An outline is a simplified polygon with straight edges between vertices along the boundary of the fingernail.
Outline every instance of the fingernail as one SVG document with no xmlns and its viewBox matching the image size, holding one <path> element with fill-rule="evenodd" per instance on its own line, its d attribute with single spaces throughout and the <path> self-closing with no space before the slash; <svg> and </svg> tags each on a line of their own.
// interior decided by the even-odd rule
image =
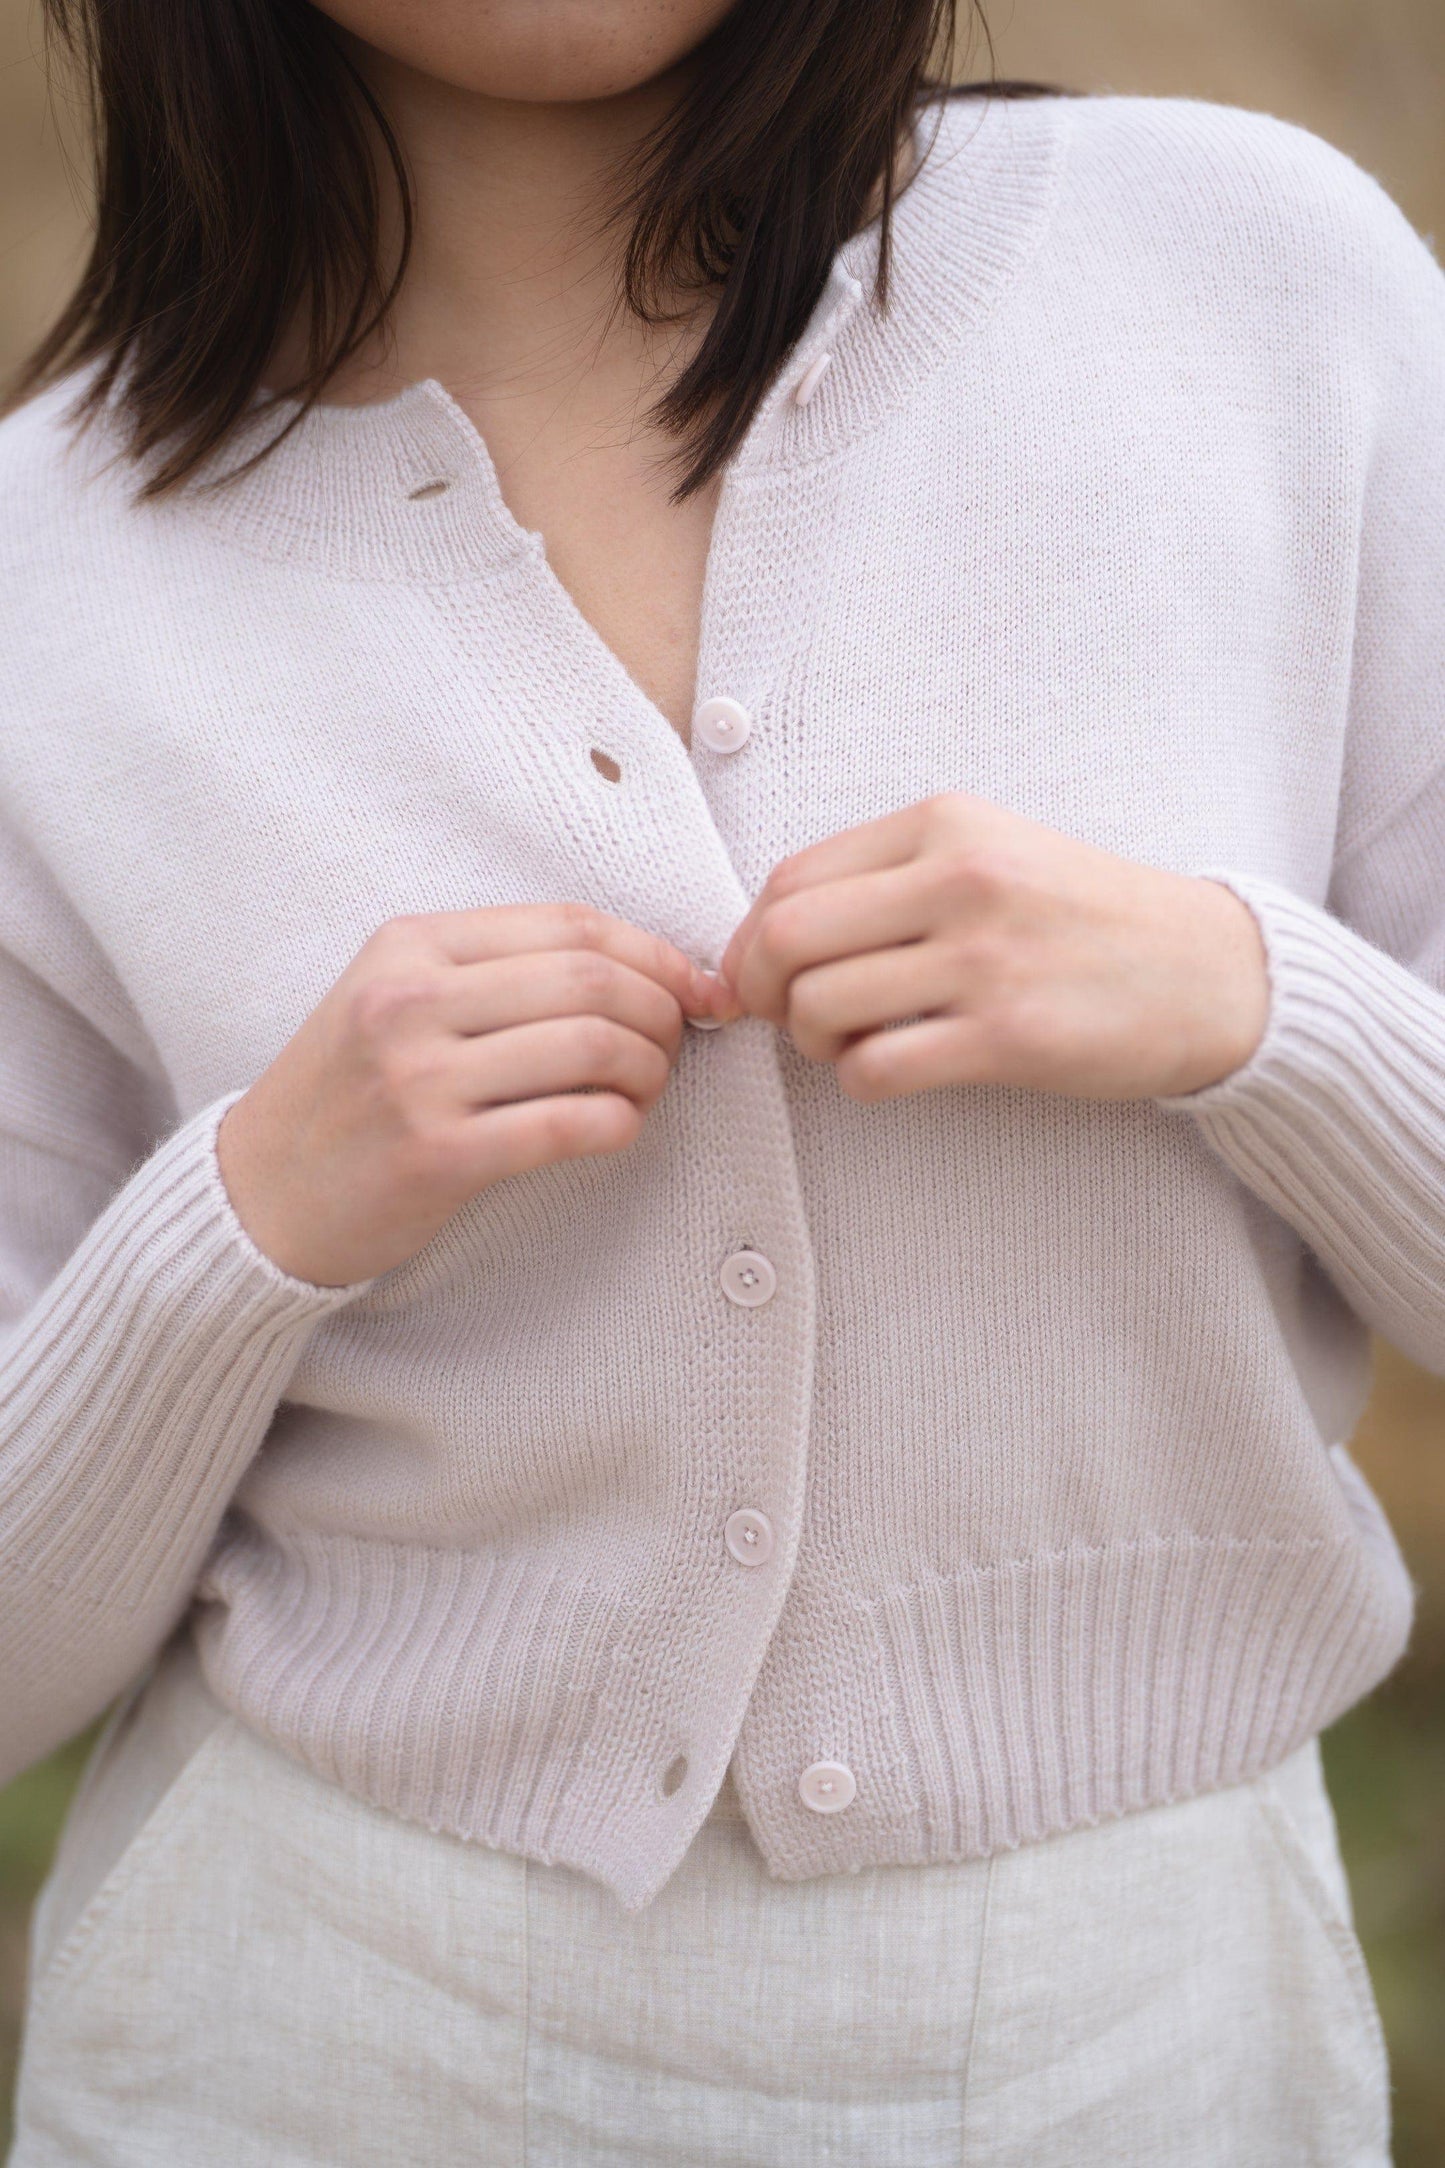
<svg viewBox="0 0 1445 2168">
<path fill-rule="evenodd" d="M 742 1015 L 742 1007 L 736 991 L 726 979 L 719 975 L 712 982 L 712 1006 L 715 1013 L 730 1021 Z"/>
</svg>

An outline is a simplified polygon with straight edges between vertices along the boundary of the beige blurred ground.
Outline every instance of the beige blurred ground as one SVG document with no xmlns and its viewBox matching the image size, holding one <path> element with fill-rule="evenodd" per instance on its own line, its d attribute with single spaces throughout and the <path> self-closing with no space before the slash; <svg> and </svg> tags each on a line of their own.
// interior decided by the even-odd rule
<svg viewBox="0 0 1445 2168">
<path fill-rule="evenodd" d="M 1351 154 L 1384 183 L 1422 233 L 1445 235 L 1445 0 L 1018 0 L 991 13 L 999 70 L 1076 87 L 1198 96 L 1271 112 L 1311 127 Z M 1398 2088 L 1399 2168 L 1443 2168 L 1445 2156 L 1445 1728 L 1439 1684 L 1445 1680 L 1445 1387 L 1382 1350 L 1378 1387 L 1357 1449 L 1408 1551 L 1424 1595 L 1415 1652 L 1386 1689 L 1332 1734 L 1328 1753 L 1363 1930 L 1389 2030 Z M 84 188 L 73 179 L 45 108 L 36 11 L 30 0 L 0 0 L 0 372 L 7 372 L 60 304 L 84 247 Z M 0 1796 L 0 2144 L 3 2148 L 6 2041 L 19 2007 L 22 1906 L 39 1873 L 76 1764 L 72 1753 Z M 969 74 L 983 73 L 979 46 Z"/>
</svg>

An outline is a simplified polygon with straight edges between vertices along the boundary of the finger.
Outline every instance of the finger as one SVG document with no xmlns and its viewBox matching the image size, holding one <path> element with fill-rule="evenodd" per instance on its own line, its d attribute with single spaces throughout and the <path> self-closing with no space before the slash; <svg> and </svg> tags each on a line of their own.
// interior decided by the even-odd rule
<svg viewBox="0 0 1445 2168">
<path fill-rule="evenodd" d="M 554 1162 L 616 1151 L 634 1142 L 645 1116 L 634 1102 L 621 1094 L 606 1092 L 575 1092 L 518 1101 L 481 1110 L 468 1117 L 463 1134 L 466 1156 L 466 1176 L 479 1189 L 507 1175 L 528 1172 Z"/>
<path fill-rule="evenodd" d="M 852 875 L 898 864 L 917 854 L 927 820 L 927 801 L 915 803 L 829 836 L 777 862 L 764 885 L 775 893 L 787 893 Z"/>
<path fill-rule="evenodd" d="M 583 903 L 566 902 L 427 913 L 405 925 L 417 925 L 446 960 L 459 965 L 546 949 L 591 949 L 632 967 L 664 986 L 688 1013 L 709 1013 L 712 1004 L 711 981 L 689 957 L 668 941 L 615 916 Z"/>
<path fill-rule="evenodd" d="M 758 913 L 751 940 L 740 951 L 731 978 L 744 1009 L 779 1024 L 785 1020 L 789 982 L 798 972 L 839 957 L 871 951 L 924 937 L 934 922 L 921 861 L 871 872 L 782 896 Z"/>
<path fill-rule="evenodd" d="M 683 1032 L 683 1011 L 672 994 L 650 976 L 600 949 L 555 949 L 495 958 L 458 967 L 446 975 L 436 1017 L 443 1027 L 470 1037 L 549 1017 L 588 1014 L 606 1016 L 655 1042 L 675 1059 Z"/>
<path fill-rule="evenodd" d="M 966 1004 L 968 992 L 956 950 L 936 941 L 923 940 L 904 947 L 884 948 L 801 971 L 788 988 L 786 1024 L 795 1046 L 810 1059 L 834 1062 L 852 1037 Z"/>
<path fill-rule="evenodd" d="M 658 1043 L 607 1017 L 584 1015 L 539 1020 L 456 1042 L 456 1057 L 447 1063 L 447 1088 L 471 1109 L 592 1087 L 619 1093 L 643 1108 L 651 1107 L 664 1088 L 672 1064 Z"/>
<path fill-rule="evenodd" d="M 736 927 L 719 965 L 720 974 L 733 980 L 740 951 L 749 944 L 759 914 L 779 897 L 839 879 L 906 863 L 917 856 L 925 834 L 929 815 L 928 801 L 920 802 L 828 837 L 777 862 L 743 920 Z"/>
<path fill-rule="evenodd" d="M 839 1085 L 848 1096 L 866 1103 L 876 1103 L 948 1084 L 979 1084 L 1005 1081 L 999 1070 L 997 1050 L 985 1025 L 976 1017 L 962 1015 L 930 1018 L 867 1034 L 842 1051 L 834 1066 Z"/>
</svg>

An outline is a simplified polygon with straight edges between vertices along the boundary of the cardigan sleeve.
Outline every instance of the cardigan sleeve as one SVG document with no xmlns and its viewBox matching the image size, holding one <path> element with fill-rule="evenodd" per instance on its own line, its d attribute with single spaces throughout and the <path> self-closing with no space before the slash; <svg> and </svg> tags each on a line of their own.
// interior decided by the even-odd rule
<svg viewBox="0 0 1445 2168">
<path fill-rule="evenodd" d="M 181 1615 L 231 1492 L 263 1439 L 305 1340 L 320 1319 L 373 1283 L 326 1289 L 289 1277 L 254 1245 L 231 1208 L 214 1152 L 215 1131 L 234 1091 L 155 1138 L 153 1086 L 90 1020 L 13 954 L 0 949 L 0 1784 L 87 1723 L 144 1666 Z"/>
<path fill-rule="evenodd" d="M 1224 869 L 1200 868 L 1231 887 L 1253 911 L 1264 939 L 1271 985 L 1270 1015 L 1261 1045 L 1242 1068 L 1210 1088 L 1158 1102 L 1190 1115 L 1236 1174 L 1302 1236 L 1361 1318 L 1426 1367 L 1445 1373 L 1445 276 L 1398 212 L 1381 195 L 1366 262 L 1370 323 L 1378 340 L 1371 456 L 1362 496 L 1351 685 L 1334 862 L 1323 908 L 1276 882 Z"/>
</svg>

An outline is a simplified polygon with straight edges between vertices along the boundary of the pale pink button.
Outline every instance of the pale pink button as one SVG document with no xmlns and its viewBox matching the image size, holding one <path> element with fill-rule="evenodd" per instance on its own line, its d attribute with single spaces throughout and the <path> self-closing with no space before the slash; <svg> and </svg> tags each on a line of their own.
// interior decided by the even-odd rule
<svg viewBox="0 0 1445 2168">
<path fill-rule="evenodd" d="M 746 1307 L 760 1306 L 770 1300 L 776 1290 L 777 1280 L 775 1269 L 767 1257 L 755 1250 L 747 1249 L 735 1253 L 727 1258 L 720 1267 L 719 1276 L 724 1293 L 736 1304 Z"/>
<path fill-rule="evenodd" d="M 798 1780 L 798 1790 L 804 1804 L 816 1813 L 833 1813 L 845 1809 L 855 1799 L 857 1787 L 852 1771 L 839 1762 L 821 1761 L 803 1771 Z"/>
<path fill-rule="evenodd" d="M 800 378 L 793 392 L 793 399 L 796 406 L 805 407 L 811 400 L 832 363 L 832 353 L 824 352 L 814 360 Z"/>
<path fill-rule="evenodd" d="M 765 1563 L 773 1553 L 775 1539 L 772 1524 L 766 1515 L 756 1509 L 744 1508 L 736 1511 L 728 1518 L 724 1528 L 725 1543 L 733 1558 L 743 1565 L 751 1567 Z"/>
<path fill-rule="evenodd" d="M 704 701 L 697 709 L 694 718 L 694 735 L 711 750 L 720 753 L 730 753 L 739 749 L 751 734 L 752 720 L 749 711 L 736 700 L 726 696 L 715 696 Z"/>
</svg>

